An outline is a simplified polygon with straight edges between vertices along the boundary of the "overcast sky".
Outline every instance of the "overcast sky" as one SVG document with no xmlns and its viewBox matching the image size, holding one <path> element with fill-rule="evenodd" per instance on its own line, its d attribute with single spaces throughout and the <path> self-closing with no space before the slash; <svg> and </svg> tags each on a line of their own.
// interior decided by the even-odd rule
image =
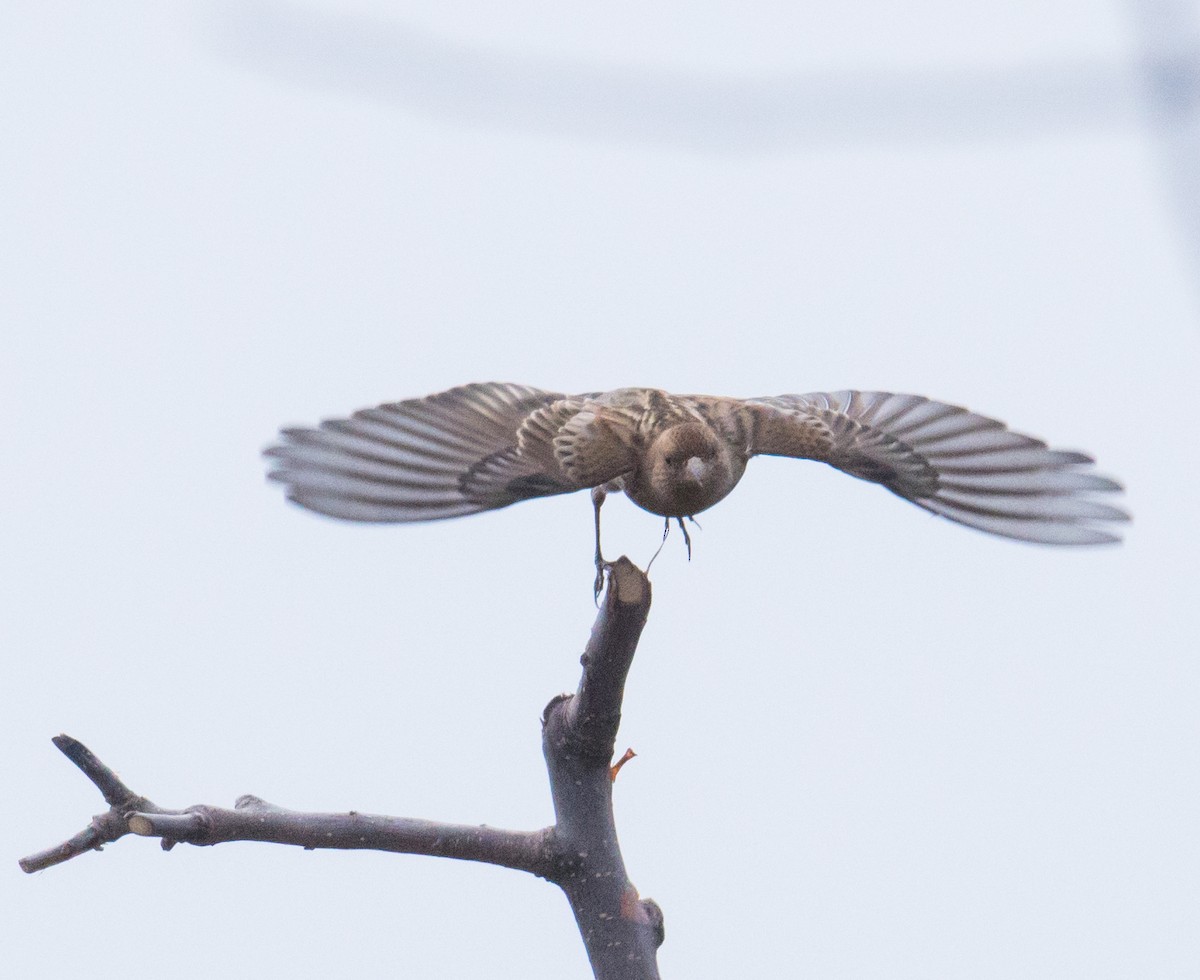
<svg viewBox="0 0 1200 980">
<path fill-rule="evenodd" d="M 573 686 L 592 619 L 591 510 L 583 493 L 431 526 L 358 528 L 287 507 L 258 458 L 278 428 L 483 379 L 575 392 L 630 385 L 745 396 L 854 388 L 910 391 L 968 405 L 1066 448 L 1085 449 L 1126 485 L 1134 522 L 1122 547 L 1060 551 L 986 538 L 817 464 L 757 459 L 734 495 L 703 517 L 690 565 L 676 536 L 653 566 L 654 606 L 629 683 L 619 743 L 640 753 L 615 786 L 618 824 L 631 879 L 665 910 L 664 977 L 1192 977 L 1200 975 L 1199 534 L 1194 400 L 1200 359 L 1200 205 L 1188 79 L 1148 106 L 1147 39 L 1192 44 L 1195 8 L 1071 2 L 657 3 L 313 3 L 36 3 L 5 10 L 0 27 L 2 258 L 5 574 L 0 650 L 7 868 L 0 885 L 12 977 L 588 977 L 570 907 L 556 888 L 515 872 L 423 858 L 238 844 L 202 849 L 131 839 L 29 878 L 15 860 L 74 834 L 104 804 L 48 739 L 74 734 L 159 805 L 228 804 L 245 792 L 297 809 L 366 811 L 532 829 L 552 819 L 537 722 L 549 697 Z M 624 500 L 606 507 L 606 550 L 646 563 L 662 525 Z"/>
</svg>

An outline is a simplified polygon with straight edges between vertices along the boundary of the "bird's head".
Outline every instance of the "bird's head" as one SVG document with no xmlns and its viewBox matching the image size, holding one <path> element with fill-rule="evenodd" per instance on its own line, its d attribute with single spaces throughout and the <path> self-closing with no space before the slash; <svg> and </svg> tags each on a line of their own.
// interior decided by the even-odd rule
<svg viewBox="0 0 1200 980">
<path fill-rule="evenodd" d="M 733 488 L 741 474 L 740 468 L 734 468 L 730 447 L 708 426 L 698 422 L 680 424 L 667 429 L 652 442 L 648 450 L 644 475 L 656 498 L 654 511 L 670 516 L 689 516 L 700 512 L 720 500 Z"/>
</svg>

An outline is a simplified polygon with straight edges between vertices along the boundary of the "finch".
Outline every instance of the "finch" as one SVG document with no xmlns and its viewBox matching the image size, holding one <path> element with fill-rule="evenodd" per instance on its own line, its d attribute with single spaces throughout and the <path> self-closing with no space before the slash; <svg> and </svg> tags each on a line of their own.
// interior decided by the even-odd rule
<svg viewBox="0 0 1200 980">
<path fill-rule="evenodd" d="M 504 507 L 527 499 L 591 489 L 596 521 L 596 562 L 600 570 L 599 515 L 605 493 L 620 491 L 641 508 L 684 527 L 683 521 L 712 507 L 734 490 L 752 456 L 769 455 L 820 461 L 858 478 L 882 485 L 894 494 L 942 517 L 995 535 L 1052 545 L 1092 545 L 1118 541 L 1127 513 L 1097 497 L 1122 491 L 1119 483 L 1091 471 L 1093 458 L 1078 452 L 1051 449 L 1040 440 L 1010 431 L 999 421 L 917 395 L 851 391 L 743 399 L 700 395 L 676 395 L 652 388 L 625 388 L 603 393 L 568 395 L 516 384 L 491 382 L 466 385 L 426 397 L 379 405 L 309 428 L 285 428 L 280 442 L 266 450 L 272 479 L 284 485 L 288 499 L 309 510 L 349 521 L 395 523 L 438 520 Z"/>
</svg>

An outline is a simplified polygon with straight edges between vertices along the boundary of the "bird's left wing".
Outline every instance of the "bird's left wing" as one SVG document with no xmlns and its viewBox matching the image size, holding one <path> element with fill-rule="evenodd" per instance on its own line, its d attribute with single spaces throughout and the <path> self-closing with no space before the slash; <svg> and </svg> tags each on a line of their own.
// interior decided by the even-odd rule
<svg viewBox="0 0 1200 980">
<path fill-rule="evenodd" d="M 1049 544 L 1098 544 L 1120 540 L 1116 525 L 1129 519 L 1125 511 L 1093 497 L 1122 490 L 1119 483 L 1091 472 L 1092 458 L 1082 453 L 1051 449 L 1040 440 L 1008 430 L 1002 422 L 920 396 L 877 392 L 842 391 L 752 399 L 741 403 L 741 425 L 749 452 L 820 460 L 857 477 L 883 485 L 897 495 L 946 518 L 996 535 Z"/>
<path fill-rule="evenodd" d="M 265 451 L 273 466 L 269 478 L 285 485 L 289 499 L 310 510 L 346 520 L 373 522 L 407 522 L 437 520 L 505 506 L 520 500 L 577 489 L 545 466 L 545 458 L 522 453 L 518 434 L 531 415 L 566 398 L 562 395 L 523 385 L 491 382 L 461 386 L 438 394 L 357 411 L 349 418 L 326 420 L 316 428 L 283 429 L 281 442 Z"/>
</svg>

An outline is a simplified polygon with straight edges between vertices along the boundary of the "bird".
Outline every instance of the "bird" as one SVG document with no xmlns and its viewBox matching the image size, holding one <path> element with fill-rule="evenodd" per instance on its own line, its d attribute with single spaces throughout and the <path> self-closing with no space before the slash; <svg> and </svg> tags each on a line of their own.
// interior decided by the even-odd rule
<svg viewBox="0 0 1200 980">
<path fill-rule="evenodd" d="M 283 428 L 279 442 L 265 450 L 271 480 L 284 485 L 287 499 L 308 510 L 347 521 L 385 523 L 429 522 L 496 509 L 534 498 L 590 489 L 594 512 L 598 595 L 605 566 L 600 544 L 600 510 L 608 493 L 622 492 L 639 507 L 664 519 L 664 538 L 675 520 L 691 553 L 691 541 L 684 523 L 724 499 L 739 484 L 751 457 L 762 455 L 814 460 L 874 484 L 934 514 L 993 535 L 1049 545 L 1097 545 L 1117 542 L 1128 513 L 1100 497 L 1122 492 L 1120 483 L 1091 471 L 1094 460 L 1084 453 L 1050 448 L 1042 440 L 1012 431 L 998 420 L 918 395 L 854 390 L 748 398 L 676 394 L 641 386 L 572 396 L 514 383 L 482 382 L 365 409 L 309 427 Z"/>
</svg>

